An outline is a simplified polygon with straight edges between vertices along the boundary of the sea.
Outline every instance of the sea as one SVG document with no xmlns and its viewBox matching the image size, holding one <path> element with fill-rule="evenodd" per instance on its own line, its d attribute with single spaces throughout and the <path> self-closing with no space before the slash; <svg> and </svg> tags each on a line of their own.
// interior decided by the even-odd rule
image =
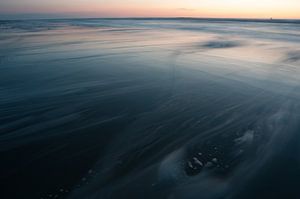
<svg viewBox="0 0 300 199">
<path fill-rule="evenodd" d="M 300 199 L 300 20 L 252 19 L 147 18 L 86 19 L 0 20 L 0 198 L 5 199 L 239 199 Z"/>
</svg>

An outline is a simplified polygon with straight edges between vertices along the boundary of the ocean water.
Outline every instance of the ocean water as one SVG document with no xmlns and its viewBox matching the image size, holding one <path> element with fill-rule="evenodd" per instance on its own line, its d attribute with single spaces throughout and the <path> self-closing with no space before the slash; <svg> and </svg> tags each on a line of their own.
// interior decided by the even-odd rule
<svg viewBox="0 0 300 199">
<path fill-rule="evenodd" d="M 182 19 L 80 19 L 0 21 L 0 199 L 46 199 L 55 198 L 78 199 L 151 199 L 155 198 L 168 199 L 300 199 L 300 22 L 293 20 Z"/>
</svg>

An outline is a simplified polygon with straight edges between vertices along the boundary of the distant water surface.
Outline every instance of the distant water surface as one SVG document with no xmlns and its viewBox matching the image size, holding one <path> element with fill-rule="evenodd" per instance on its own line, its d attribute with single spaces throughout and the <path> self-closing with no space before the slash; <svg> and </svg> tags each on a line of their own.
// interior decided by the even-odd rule
<svg viewBox="0 0 300 199">
<path fill-rule="evenodd" d="M 117 198 L 140 199 L 164 198 L 169 199 L 300 199 L 300 165 L 300 22 L 296 20 L 253 20 L 187 19 L 85 19 L 0 21 L 0 158 L 1 198 L 40 199 L 60 198 L 75 199 L 113 199 Z"/>
</svg>

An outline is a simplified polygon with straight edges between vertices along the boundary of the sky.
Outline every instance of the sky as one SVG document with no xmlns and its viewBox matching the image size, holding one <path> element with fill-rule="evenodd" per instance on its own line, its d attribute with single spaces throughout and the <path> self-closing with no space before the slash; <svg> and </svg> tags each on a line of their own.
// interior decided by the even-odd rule
<svg viewBox="0 0 300 199">
<path fill-rule="evenodd" d="M 80 17 L 201 17 L 224 18 L 287 18 L 300 19 L 300 0 L 0 0 L 0 16 L 10 16 L 53 17 L 73 16 Z"/>
</svg>

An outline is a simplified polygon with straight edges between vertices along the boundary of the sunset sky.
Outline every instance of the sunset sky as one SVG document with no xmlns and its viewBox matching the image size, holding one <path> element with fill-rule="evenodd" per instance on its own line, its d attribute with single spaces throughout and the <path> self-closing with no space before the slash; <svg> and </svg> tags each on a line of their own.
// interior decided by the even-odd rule
<svg viewBox="0 0 300 199">
<path fill-rule="evenodd" d="M 181 17 L 198 17 L 243 18 L 300 18 L 300 0 L 0 0 L 0 14 L 13 16 L 22 14 L 33 15 L 70 16 L 87 17 Z"/>
</svg>

